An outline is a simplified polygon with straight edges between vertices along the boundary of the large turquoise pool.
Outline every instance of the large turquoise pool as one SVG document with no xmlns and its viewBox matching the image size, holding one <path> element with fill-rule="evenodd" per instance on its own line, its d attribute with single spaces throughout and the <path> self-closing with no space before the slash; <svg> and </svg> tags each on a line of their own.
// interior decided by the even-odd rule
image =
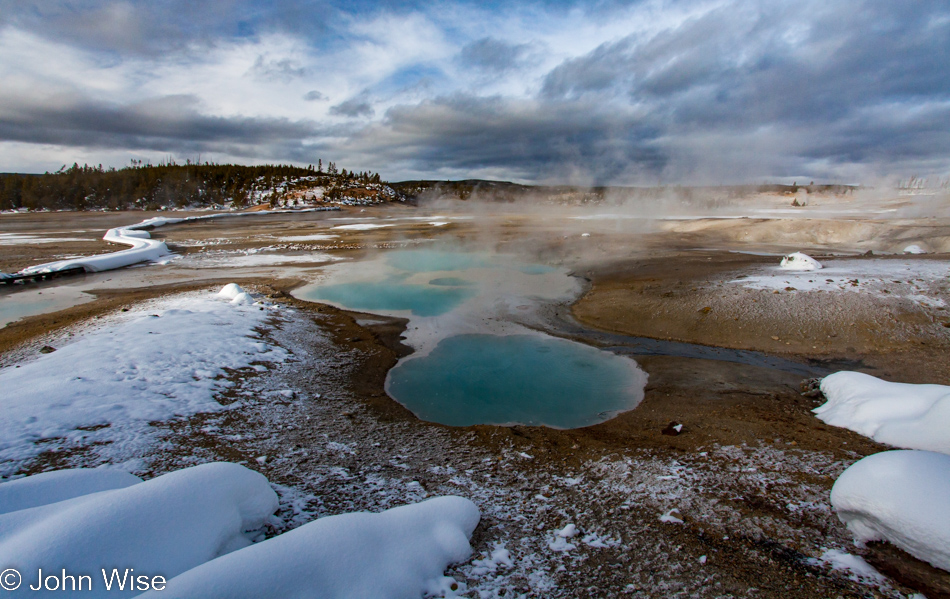
<svg viewBox="0 0 950 599">
<path fill-rule="evenodd" d="M 558 428 L 576 428 L 604 422 L 618 412 L 633 409 L 642 398 L 646 376 L 632 360 L 571 341 L 540 335 L 456 335 L 444 339 L 426 356 L 406 359 L 392 369 L 387 380 L 387 392 L 423 420 L 455 426 L 479 424 L 510 424 L 543 425 Z"/>
</svg>

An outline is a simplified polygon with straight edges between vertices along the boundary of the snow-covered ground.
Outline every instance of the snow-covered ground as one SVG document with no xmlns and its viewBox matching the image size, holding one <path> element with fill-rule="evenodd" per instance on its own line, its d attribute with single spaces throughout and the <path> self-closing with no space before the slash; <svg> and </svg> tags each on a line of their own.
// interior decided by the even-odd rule
<svg viewBox="0 0 950 599">
<path fill-rule="evenodd" d="M 950 455 L 926 451 L 898 450 L 874 454 L 859 461 L 846 470 L 837 480 L 832 490 L 831 501 L 840 518 L 854 535 L 856 542 L 887 541 L 915 556 L 939 568 L 950 571 L 950 463 Z"/>
<path fill-rule="evenodd" d="M 818 418 L 831 425 L 850 429 L 882 443 L 908 449 L 920 449 L 950 454 L 950 387 L 936 384 L 911 384 L 888 382 L 863 373 L 843 371 L 825 377 L 819 385 L 828 402 L 813 410 Z"/>
<path fill-rule="evenodd" d="M 261 248 L 248 250 L 228 251 L 211 251 L 189 254 L 176 260 L 175 265 L 180 268 L 247 268 L 294 264 L 332 262 L 342 260 L 340 256 L 324 253 L 286 254 L 275 252 L 273 248 Z"/>
<path fill-rule="evenodd" d="M 880 297 L 901 297 L 929 307 L 945 307 L 947 303 L 945 298 L 950 288 L 950 262 L 942 260 L 912 259 L 836 259 L 824 261 L 822 270 L 800 271 L 786 270 L 777 265 L 773 267 L 759 267 L 747 274 L 730 282 L 751 289 L 808 292 L 842 292 L 866 293 Z"/>
<path fill-rule="evenodd" d="M 225 377 L 231 371 L 285 359 L 287 352 L 262 340 L 254 329 L 265 322 L 272 311 L 261 306 L 234 304 L 206 292 L 178 296 L 146 304 L 113 317 L 112 322 L 28 363 L 0 370 L 0 388 L 5 389 L 0 411 L 0 474 L 10 475 L 24 462 L 46 451 L 86 447 L 115 461 L 141 453 L 143 446 L 156 441 L 149 423 L 183 417 L 199 412 L 225 409 L 214 396 L 231 385 Z"/>
</svg>

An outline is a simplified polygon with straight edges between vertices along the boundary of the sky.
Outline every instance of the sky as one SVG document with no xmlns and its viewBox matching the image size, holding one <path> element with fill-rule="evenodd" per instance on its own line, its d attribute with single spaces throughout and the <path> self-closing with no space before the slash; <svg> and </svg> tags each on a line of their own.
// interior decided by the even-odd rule
<svg viewBox="0 0 950 599">
<path fill-rule="evenodd" d="M 483 2 L 451 1 L 215 0 L 0 0 L 0 172 L 45 172 L 73 162 L 122 167 L 132 160 L 315 164 L 319 158 L 350 170 L 379 172 L 387 180 L 485 178 L 531 183 L 592 185 L 721 184 L 772 181 L 863 183 L 916 176 L 938 181 L 950 177 L 950 4 L 944 0 L 699 0 Z"/>
</svg>

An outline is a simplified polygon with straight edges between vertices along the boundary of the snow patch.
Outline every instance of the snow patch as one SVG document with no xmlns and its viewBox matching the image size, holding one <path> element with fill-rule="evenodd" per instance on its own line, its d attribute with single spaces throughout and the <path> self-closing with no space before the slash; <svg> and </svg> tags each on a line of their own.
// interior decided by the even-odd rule
<svg viewBox="0 0 950 599">
<path fill-rule="evenodd" d="M 283 236 L 278 238 L 278 241 L 285 242 L 296 242 L 319 241 L 326 241 L 339 238 L 338 235 L 319 233 L 315 234 L 288 236 Z"/>
<path fill-rule="evenodd" d="M 659 520 L 664 523 L 683 524 L 684 522 L 680 516 L 680 511 L 676 508 L 672 508 L 660 516 Z"/>
<path fill-rule="evenodd" d="M 825 564 L 833 570 L 842 571 L 848 573 L 849 578 L 857 582 L 881 583 L 887 579 L 861 557 L 838 550 L 832 549 L 824 552 L 820 558 L 808 560 L 814 564 Z"/>
<path fill-rule="evenodd" d="M 333 227 L 334 230 L 354 230 L 358 231 L 367 230 L 371 230 L 381 228 L 395 226 L 391 224 L 359 223 L 354 224 L 340 225 Z"/>
</svg>

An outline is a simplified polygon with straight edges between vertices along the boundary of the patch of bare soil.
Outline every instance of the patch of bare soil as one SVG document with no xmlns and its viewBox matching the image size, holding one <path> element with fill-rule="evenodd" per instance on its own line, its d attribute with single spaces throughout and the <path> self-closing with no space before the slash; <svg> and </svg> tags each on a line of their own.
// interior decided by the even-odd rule
<svg viewBox="0 0 950 599">
<path fill-rule="evenodd" d="M 712 252 L 696 252 L 670 259 L 639 260 L 590 271 L 591 290 L 572 307 L 577 320 L 597 328 L 632 335 L 787 355 L 804 359 L 861 361 L 878 377 L 917 383 L 950 383 L 950 366 L 940 357 L 950 350 L 950 335 L 939 316 L 942 312 L 896 297 L 892 299 L 854 293 L 802 292 L 792 288 L 776 291 L 749 289 L 731 281 L 754 267 L 777 259 Z"/>
</svg>

